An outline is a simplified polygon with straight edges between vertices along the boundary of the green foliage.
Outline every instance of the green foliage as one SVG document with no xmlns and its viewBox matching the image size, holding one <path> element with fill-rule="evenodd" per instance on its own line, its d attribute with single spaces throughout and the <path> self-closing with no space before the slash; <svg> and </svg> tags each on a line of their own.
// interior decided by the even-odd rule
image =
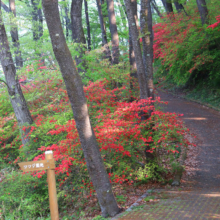
<svg viewBox="0 0 220 220">
<path fill-rule="evenodd" d="M 29 174 L 22 174 L 16 171 L 12 171 L 6 175 L 4 180 L 2 181 L 0 189 L 0 211 L 4 219 L 29 219 L 38 216 L 45 216 L 46 213 L 48 213 L 48 190 L 46 182 L 46 177 L 39 179 L 35 178 Z"/>
<path fill-rule="evenodd" d="M 149 202 L 150 200 L 154 200 L 156 198 L 153 196 L 146 196 L 148 197 L 144 198 L 144 201 Z"/>
<path fill-rule="evenodd" d="M 149 180 L 153 180 L 162 181 L 161 173 L 163 173 L 167 172 L 166 170 L 159 166 L 159 165 L 156 161 L 152 161 L 150 162 L 143 167 L 145 168 L 140 167 L 137 171 L 135 175 L 136 175 L 138 180 L 139 180 L 143 183 L 144 182 L 148 182 Z"/>
<path fill-rule="evenodd" d="M 155 59 L 159 59 L 162 65 L 157 65 L 157 60 L 155 64 L 159 67 L 157 73 L 158 75 L 164 75 L 173 80 L 173 82 L 179 86 L 183 86 L 194 85 L 205 78 L 210 85 L 217 87 L 220 80 L 220 73 L 219 69 L 220 61 L 220 44 L 219 46 L 220 37 L 219 26 L 212 28 L 207 25 L 202 26 L 199 12 L 195 13 L 195 3 L 186 5 L 186 9 L 188 16 L 183 13 L 176 15 L 172 20 L 169 16 L 160 23 L 154 26 L 155 34 L 155 43 L 154 47 Z M 216 1 L 213 3 L 208 5 L 210 19 L 213 23 L 216 15 L 216 8 L 220 8 L 220 3 Z"/>
</svg>

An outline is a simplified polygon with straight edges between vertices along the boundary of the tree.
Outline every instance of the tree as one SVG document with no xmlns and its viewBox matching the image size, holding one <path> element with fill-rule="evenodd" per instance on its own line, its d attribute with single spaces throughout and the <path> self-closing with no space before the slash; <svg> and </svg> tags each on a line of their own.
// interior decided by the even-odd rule
<svg viewBox="0 0 220 220">
<path fill-rule="evenodd" d="M 119 38 L 118 34 L 116 21 L 114 9 L 114 1 L 112 0 L 106 0 L 107 2 L 108 15 L 109 21 L 110 31 L 111 35 L 112 47 L 112 64 L 118 64 L 119 62 Z"/>
<path fill-rule="evenodd" d="M 133 47 L 131 32 L 130 27 L 129 30 L 129 54 L 130 70 L 130 74 L 131 78 L 133 77 L 137 78 L 137 68 L 135 59 L 135 55 Z M 132 10 L 136 25 L 138 28 L 138 24 L 137 9 L 137 1 L 135 0 L 131 0 L 131 6 Z M 131 89 L 133 88 L 131 82 Z"/>
<path fill-rule="evenodd" d="M 183 9 L 184 11 L 184 6 L 180 3 L 178 1 L 174 1 L 174 6 L 175 4 L 176 9 L 178 12 L 179 14 Z"/>
<path fill-rule="evenodd" d="M 96 0 L 98 11 L 100 24 L 102 36 L 102 45 L 104 46 L 104 50 L 105 56 L 111 63 L 112 58 L 111 57 L 111 52 L 109 48 L 107 38 L 105 25 L 103 17 L 102 9 L 101 4 L 101 0 Z"/>
<path fill-rule="evenodd" d="M 76 123 L 76 127 L 79 134 L 81 144 L 89 173 L 95 189 L 97 193 L 98 200 L 104 217 L 116 215 L 119 211 L 116 201 L 112 192 L 111 185 L 106 171 L 103 163 L 99 149 L 89 117 L 87 104 L 80 75 L 78 73 L 75 66 L 70 52 L 68 47 L 66 43 L 61 24 L 58 7 L 58 0 L 42 0 L 43 9 L 49 31 L 50 36 L 52 43 L 54 53 L 60 67 L 61 72 L 66 86 L 67 92 L 72 109 L 74 117 Z"/>
<path fill-rule="evenodd" d="M 196 0 L 197 2 L 198 9 L 200 13 L 201 21 L 203 25 L 206 24 L 208 24 L 208 9 L 206 3 L 206 1 L 204 0 Z"/>
<path fill-rule="evenodd" d="M 87 29 L 87 42 L 89 52 L 91 49 L 91 41 L 90 26 L 89 18 L 88 9 L 88 5 L 87 0 L 84 0 L 85 10 L 86 19 Z"/>
<path fill-rule="evenodd" d="M 39 2 L 39 0 L 31 0 L 32 8 L 32 16 L 33 22 L 32 20 L 33 26 L 33 39 L 34 41 L 38 41 L 43 35 L 43 18 L 41 8 L 38 8 Z"/>
<path fill-rule="evenodd" d="M 66 29 L 66 40 L 68 40 L 69 36 L 69 30 L 71 30 L 71 25 L 68 13 L 69 10 L 68 3 L 66 0 L 62 0 L 65 2 L 64 7 L 64 17 Z"/>
<path fill-rule="evenodd" d="M 163 17 L 162 16 L 159 10 L 155 0 L 152 0 L 151 3 L 154 9 L 157 13 L 159 17 Z"/>
<path fill-rule="evenodd" d="M 21 55 L 20 46 L 19 40 L 18 29 L 16 22 L 16 13 L 15 0 L 9 0 L 9 7 L 2 2 L 1 3 L 1 7 L 8 13 L 12 12 L 10 18 L 11 16 L 10 26 L 11 24 L 11 32 L 10 30 L 13 45 L 15 49 L 15 59 L 16 67 L 18 68 L 23 67 L 23 60 Z"/>
<path fill-rule="evenodd" d="M 27 151 L 27 147 L 29 143 L 30 139 L 28 135 L 30 128 L 29 128 L 24 131 L 22 129 L 23 126 L 30 126 L 33 122 L 33 120 L 29 111 L 26 101 L 24 97 L 19 83 L 18 78 L 16 75 L 16 69 L 14 64 L 13 61 L 5 28 L 2 17 L 2 12 L 0 6 L 0 54 L 1 62 L 5 77 L 6 82 L 4 82 L 7 86 L 8 91 L 10 100 L 19 126 L 22 138 L 22 143 L 24 147 L 25 151 Z"/>
<path fill-rule="evenodd" d="M 77 50 L 79 54 L 78 56 L 75 56 L 75 59 L 79 72 L 84 72 L 86 67 L 86 64 L 83 58 L 85 52 L 85 48 L 86 40 L 84 34 L 82 22 L 82 6 L 83 0 L 72 0 L 71 9 L 71 20 L 72 38 L 73 42 L 78 44 L 77 48 L 78 48 Z"/>
<path fill-rule="evenodd" d="M 132 39 L 132 42 L 134 50 L 135 58 L 137 69 L 137 73 L 140 90 L 140 99 L 147 99 L 148 97 L 148 93 L 147 82 L 145 72 L 145 68 L 143 62 L 142 55 L 139 38 L 139 34 L 134 16 L 133 11 L 132 5 L 130 0 L 125 0 L 126 12 L 127 12 L 129 27 Z"/>
<path fill-rule="evenodd" d="M 140 22 L 141 26 L 141 30 L 143 46 L 143 60 L 145 68 L 145 73 L 147 78 L 147 82 L 148 86 L 147 85 L 148 93 L 148 97 L 152 97 L 153 100 L 154 98 L 154 94 L 153 75 L 153 39 L 152 20 L 152 16 L 150 4 L 151 1 L 149 0 L 141 0 L 141 17 Z"/>
<path fill-rule="evenodd" d="M 167 14 L 172 13 L 173 13 L 173 9 L 171 0 L 162 0 L 162 2 L 167 13 Z"/>
</svg>

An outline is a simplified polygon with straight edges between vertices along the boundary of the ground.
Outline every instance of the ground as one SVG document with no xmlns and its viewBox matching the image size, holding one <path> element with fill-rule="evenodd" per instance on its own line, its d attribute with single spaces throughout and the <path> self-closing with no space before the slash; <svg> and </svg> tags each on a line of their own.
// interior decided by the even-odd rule
<svg viewBox="0 0 220 220">
<path fill-rule="evenodd" d="M 165 112 L 175 112 L 179 114 L 185 114 L 182 118 L 185 122 L 186 125 L 196 137 L 197 146 L 196 150 L 192 150 L 192 157 L 197 157 L 192 160 L 189 152 L 186 162 L 186 166 L 193 162 L 194 164 L 185 170 L 189 174 L 184 176 L 180 187 L 161 189 L 156 189 L 148 193 L 148 196 L 140 201 L 140 206 L 134 207 L 131 211 L 123 213 L 112 219 L 125 220 L 134 220 L 167 219 L 177 219 L 181 220 L 190 219 L 220 219 L 220 136 L 220 112 L 194 102 L 188 101 L 185 99 L 165 92 L 159 91 L 159 95 L 162 101 L 168 101 L 168 105 L 164 109 Z"/>
</svg>

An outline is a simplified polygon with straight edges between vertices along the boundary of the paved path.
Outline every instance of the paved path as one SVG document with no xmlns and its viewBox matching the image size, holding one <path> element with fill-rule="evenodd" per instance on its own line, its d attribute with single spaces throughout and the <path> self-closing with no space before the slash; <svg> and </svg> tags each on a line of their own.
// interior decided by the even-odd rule
<svg viewBox="0 0 220 220">
<path fill-rule="evenodd" d="M 187 127 L 191 129 L 193 133 L 197 135 L 198 139 L 199 154 L 197 158 L 199 162 L 198 169 L 194 178 L 196 183 L 191 190 L 186 192 L 178 191 L 177 189 L 168 191 L 164 191 L 162 190 L 154 193 L 155 198 L 161 198 L 156 202 L 148 203 L 140 207 L 136 207 L 133 211 L 126 213 L 117 220 L 130 220 L 173 219 L 184 220 L 188 219 L 192 220 L 213 219 L 220 219 L 220 113 L 214 110 L 205 107 L 199 104 L 194 103 L 181 98 L 175 97 L 170 94 L 159 92 L 162 101 L 168 101 L 168 105 L 164 107 L 164 111 L 175 112 L 180 114 L 184 114 L 183 120 L 184 120 Z M 162 194 L 166 194 L 166 196 L 161 196 Z"/>
</svg>

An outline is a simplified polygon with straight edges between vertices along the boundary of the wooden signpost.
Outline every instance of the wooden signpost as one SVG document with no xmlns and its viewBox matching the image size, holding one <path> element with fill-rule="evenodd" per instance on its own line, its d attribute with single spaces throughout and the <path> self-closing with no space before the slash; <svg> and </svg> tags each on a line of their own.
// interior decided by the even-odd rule
<svg viewBox="0 0 220 220">
<path fill-rule="evenodd" d="M 49 200 L 50 206 L 51 220 L 59 220 L 59 216 L 57 198 L 56 186 L 55 173 L 55 161 L 53 158 L 53 152 L 51 151 L 46 151 L 45 154 L 45 159 L 47 160 L 35 161 L 27 162 L 17 163 L 24 172 L 32 171 L 47 170 L 47 178 L 48 184 Z"/>
</svg>

